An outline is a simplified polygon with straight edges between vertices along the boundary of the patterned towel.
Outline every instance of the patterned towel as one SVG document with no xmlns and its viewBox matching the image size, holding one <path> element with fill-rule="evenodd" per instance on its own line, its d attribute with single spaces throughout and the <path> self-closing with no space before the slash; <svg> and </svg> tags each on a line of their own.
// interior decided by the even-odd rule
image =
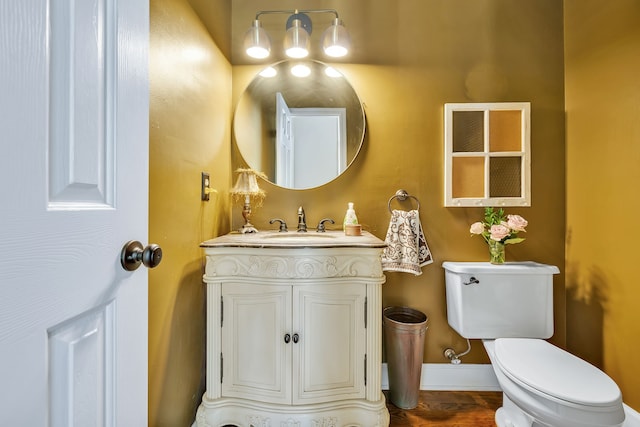
<svg viewBox="0 0 640 427">
<path fill-rule="evenodd" d="M 420 221 L 418 210 L 405 211 L 399 210 L 393 210 L 385 241 L 387 245 L 383 252 L 382 259 L 382 267 L 383 271 L 391 271 L 411 273 L 415 275 L 422 275 L 421 267 L 425 266 L 433 262 L 433 260 L 424 235 Z"/>
</svg>

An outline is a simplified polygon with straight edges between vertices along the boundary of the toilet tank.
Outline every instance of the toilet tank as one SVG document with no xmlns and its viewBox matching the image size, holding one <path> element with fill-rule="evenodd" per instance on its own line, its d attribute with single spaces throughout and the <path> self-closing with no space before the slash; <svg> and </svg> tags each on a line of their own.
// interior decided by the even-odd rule
<svg viewBox="0 0 640 427">
<path fill-rule="evenodd" d="M 559 269 L 555 266 L 531 262 L 510 262 L 500 265 L 478 262 L 444 262 L 448 324 L 463 337 L 471 339 L 491 339 L 505 337 L 538 338 L 550 338 L 553 334 L 553 275 L 559 273 Z"/>
</svg>

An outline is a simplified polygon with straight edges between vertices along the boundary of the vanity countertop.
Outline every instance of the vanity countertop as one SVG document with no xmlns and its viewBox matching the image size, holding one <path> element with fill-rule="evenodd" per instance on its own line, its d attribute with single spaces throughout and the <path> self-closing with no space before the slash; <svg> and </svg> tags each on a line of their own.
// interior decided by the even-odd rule
<svg viewBox="0 0 640 427">
<path fill-rule="evenodd" d="M 343 231 L 330 230 L 319 233 L 315 231 L 311 231 L 304 233 L 293 231 L 286 232 L 270 231 L 260 231 L 256 233 L 244 233 L 234 232 L 202 242 L 200 246 L 204 248 L 227 247 L 270 248 L 331 248 L 335 247 L 346 248 L 350 247 L 359 248 L 383 248 L 387 246 L 385 242 L 365 230 L 360 236 L 346 236 Z"/>
</svg>

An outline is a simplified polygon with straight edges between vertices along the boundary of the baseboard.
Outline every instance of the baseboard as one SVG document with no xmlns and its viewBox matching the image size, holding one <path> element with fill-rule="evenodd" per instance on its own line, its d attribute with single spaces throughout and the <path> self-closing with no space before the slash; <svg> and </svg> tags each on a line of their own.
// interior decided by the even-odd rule
<svg viewBox="0 0 640 427">
<path fill-rule="evenodd" d="M 422 390 L 463 391 L 500 391 L 500 389 L 491 364 L 446 364 L 428 363 L 422 365 L 420 388 Z M 382 363 L 382 390 L 389 390 L 388 374 L 387 363 Z"/>
</svg>

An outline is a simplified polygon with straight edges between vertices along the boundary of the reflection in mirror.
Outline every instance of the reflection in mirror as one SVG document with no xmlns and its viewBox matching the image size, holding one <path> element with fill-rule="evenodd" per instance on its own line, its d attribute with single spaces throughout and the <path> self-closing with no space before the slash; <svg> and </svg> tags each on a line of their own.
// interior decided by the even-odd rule
<svg viewBox="0 0 640 427">
<path fill-rule="evenodd" d="M 246 89 L 236 108 L 234 120 L 234 136 L 239 150 L 248 166 L 265 174 L 270 182 L 285 188 L 298 189 L 313 188 L 330 182 L 346 170 L 358 153 L 364 138 L 365 120 L 362 105 L 356 93 L 344 76 L 331 67 L 317 61 L 283 61 L 269 67 L 274 76 L 268 78 L 259 73 Z M 308 77 L 297 77 L 292 74 L 292 68 L 297 65 L 307 65 Z M 330 76 L 325 72 L 329 68 Z"/>
</svg>

